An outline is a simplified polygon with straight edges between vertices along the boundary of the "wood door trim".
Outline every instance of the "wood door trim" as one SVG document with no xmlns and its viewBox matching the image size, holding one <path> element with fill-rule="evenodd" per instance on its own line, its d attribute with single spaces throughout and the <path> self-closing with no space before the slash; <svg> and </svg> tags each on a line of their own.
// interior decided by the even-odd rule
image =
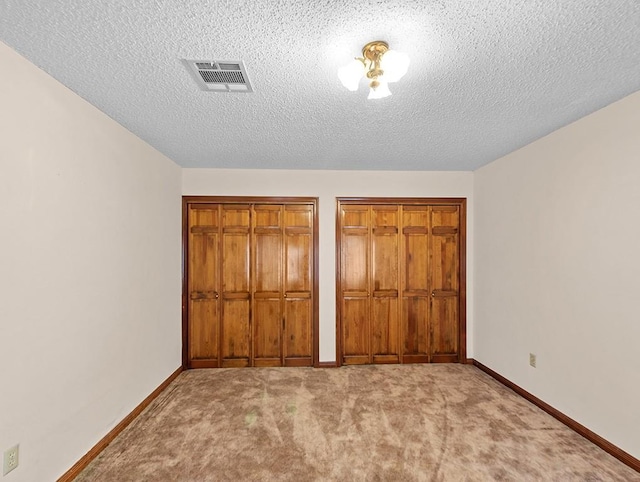
<svg viewBox="0 0 640 482">
<path fill-rule="evenodd" d="M 341 301 L 342 297 L 341 285 L 342 281 L 341 264 L 341 206 L 346 205 L 360 204 L 375 205 L 392 204 L 408 206 L 417 205 L 457 205 L 460 210 L 459 255 L 459 287 L 460 293 L 458 302 L 459 316 L 458 351 L 457 362 L 466 364 L 467 358 L 467 338 L 466 333 L 467 315 L 466 290 L 467 282 L 466 255 L 467 215 L 466 210 L 467 198 L 461 197 L 444 198 L 440 197 L 436 198 L 370 197 L 336 197 L 335 232 L 336 256 L 335 262 L 336 282 L 336 365 L 341 367 L 343 354 L 342 337 Z"/>
<path fill-rule="evenodd" d="M 312 282 L 312 291 L 313 297 L 311 326 L 312 330 L 312 362 L 314 367 L 320 367 L 319 355 L 319 242 L 318 197 L 278 197 L 256 196 L 182 196 L 182 303 L 182 369 L 189 369 L 188 350 L 189 337 L 188 318 L 188 259 L 189 254 L 188 249 L 189 232 L 188 221 L 188 212 L 190 204 L 215 204 L 238 205 L 261 204 L 308 204 L 312 206 L 312 224 L 313 228 L 312 239 L 312 267 L 313 271 Z"/>
<path fill-rule="evenodd" d="M 457 205 L 466 204 L 467 198 L 456 197 L 450 198 L 398 198 L 376 197 L 338 197 L 336 199 L 339 204 L 362 204 L 379 205 L 383 204 L 422 205 Z"/>
</svg>

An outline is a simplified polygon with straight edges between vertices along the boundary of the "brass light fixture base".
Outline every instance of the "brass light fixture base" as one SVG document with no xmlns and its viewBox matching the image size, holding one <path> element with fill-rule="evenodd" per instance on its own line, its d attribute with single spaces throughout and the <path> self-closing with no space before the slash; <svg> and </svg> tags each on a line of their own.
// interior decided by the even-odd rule
<svg viewBox="0 0 640 482">
<path fill-rule="evenodd" d="M 368 60 L 373 61 L 379 60 L 382 55 L 389 50 L 389 46 L 387 42 L 379 40 L 367 43 L 362 49 L 363 57 Z"/>
<path fill-rule="evenodd" d="M 380 67 L 380 61 L 383 55 L 389 50 L 389 46 L 387 42 L 379 40 L 367 43 L 362 49 L 363 57 L 368 63 L 368 70 L 366 74 L 367 78 L 372 79 L 370 86 L 374 89 L 379 85 L 377 78 L 383 75 L 384 71 Z"/>
</svg>

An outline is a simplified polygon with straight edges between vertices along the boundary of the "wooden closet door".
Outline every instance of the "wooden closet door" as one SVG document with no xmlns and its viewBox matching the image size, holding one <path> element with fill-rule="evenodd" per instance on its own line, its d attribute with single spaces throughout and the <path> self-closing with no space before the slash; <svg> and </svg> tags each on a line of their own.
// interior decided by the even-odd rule
<svg viewBox="0 0 640 482">
<path fill-rule="evenodd" d="M 253 231 L 252 242 L 254 251 L 253 260 L 253 312 L 253 366 L 282 366 L 282 348 L 281 329 L 283 322 L 283 285 L 282 281 L 283 261 L 283 205 L 255 205 L 253 212 Z"/>
<path fill-rule="evenodd" d="M 341 296 L 342 356 L 342 364 L 359 364 L 370 363 L 370 325 L 369 295 L 370 239 L 369 233 L 370 217 L 370 208 L 366 205 L 342 205 L 340 214 L 341 234 Z"/>
<path fill-rule="evenodd" d="M 398 241 L 399 235 L 399 207 L 395 205 L 374 205 L 371 209 L 371 280 L 370 284 L 371 306 L 370 334 L 371 344 L 370 350 L 371 356 L 370 362 L 377 363 L 399 363 L 399 317 L 398 313 L 399 305 L 398 295 L 399 273 Z"/>
<path fill-rule="evenodd" d="M 223 367 L 238 367 L 249 366 L 251 357 L 250 348 L 250 220 L 250 205 L 230 205 L 222 205 L 222 271 L 221 276 L 222 290 L 222 307 L 221 354 Z"/>
<path fill-rule="evenodd" d="M 402 258 L 403 272 L 402 295 L 402 323 L 404 337 L 402 363 L 411 363 L 428 362 L 430 353 L 429 330 L 430 305 L 429 276 L 428 268 L 429 264 L 429 207 L 424 205 L 405 205 L 402 209 L 402 225 L 403 247 Z"/>
<path fill-rule="evenodd" d="M 464 268 L 465 236 L 465 200 L 460 198 L 413 199 L 409 198 L 338 199 L 339 286 L 338 295 L 340 364 L 460 362 L 465 359 L 466 322 Z"/>
<path fill-rule="evenodd" d="M 183 361 L 186 367 L 311 366 L 317 362 L 316 328 L 318 323 L 317 288 L 317 198 L 220 197 L 184 196 L 183 201 L 183 234 L 185 258 L 183 289 Z"/>
<path fill-rule="evenodd" d="M 460 210 L 458 206 L 434 206 L 430 208 L 431 214 L 431 225 L 430 248 L 431 252 L 430 275 L 431 300 L 430 313 L 430 350 L 432 362 L 453 362 L 458 361 L 459 344 L 459 315 L 458 311 L 459 301 L 459 250 Z"/>
<path fill-rule="evenodd" d="M 285 271 L 284 280 L 284 307 L 283 340 L 283 358 L 285 366 L 311 366 L 313 362 L 312 357 L 312 335 L 313 299 L 312 295 L 313 277 L 313 207 L 309 205 L 284 205 L 284 267 Z"/>
<path fill-rule="evenodd" d="M 219 296 L 220 270 L 219 248 L 220 236 L 220 206 L 213 204 L 191 204 L 188 213 L 188 224 L 189 276 L 187 282 L 187 290 L 190 316 L 188 329 L 190 334 L 187 352 L 189 367 L 219 367 L 220 300 Z"/>
</svg>

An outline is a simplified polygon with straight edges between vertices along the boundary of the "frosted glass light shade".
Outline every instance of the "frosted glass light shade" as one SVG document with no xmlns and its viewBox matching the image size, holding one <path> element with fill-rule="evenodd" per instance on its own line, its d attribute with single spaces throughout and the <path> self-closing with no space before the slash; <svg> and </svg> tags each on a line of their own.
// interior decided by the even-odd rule
<svg viewBox="0 0 640 482">
<path fill-rule="evenodd" d="M 368 100 L 385 98 L 393 94 L 389 90 L 387 82 L 381 81 L 380 82 L 376 89 L 371 88 L 368 96 Z"/>
<path fill-rule="evenodd" d="M 356 59 L 354 59 L 348 64 L 338 70 L 338 76 L 343 85 L 350 91 L 357 91 L 360 80 L 364 74 L 364 66 L 362 62 Z"/>
<path fill-rule="evenodd" d="M 396 82 L 406 74 L 410 61 L 408 55 L 394 50 L 387 50 L 382 57 L 380 64 L 381 69 L 385 72 L 383 76 L 386 82 Z"/>
</svg>

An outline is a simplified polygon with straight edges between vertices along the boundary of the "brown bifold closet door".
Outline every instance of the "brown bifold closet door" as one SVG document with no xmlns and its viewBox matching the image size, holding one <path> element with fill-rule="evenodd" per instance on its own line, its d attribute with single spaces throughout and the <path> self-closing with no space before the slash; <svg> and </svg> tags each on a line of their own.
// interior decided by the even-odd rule
<svg viewBox="0 0 640 482">
<path fill-rule="evenodd" d="M 221 367 L 242 367 L 250 365 L 250 319 L 251 305 L 250 272 L 250 234 L 251 206 L 247 204 L 232 205 L 221 205 L 222 217 L 221 285 L 222 311 L 221 336 Z"/>
<path fill-rule="evenodd" d="M 339 364 L 456 362 L 463 361 L 467 355 L 464 345 L 465 332 L 463 280 L 464 238 L 462 230 L 464 217 L 465 199 L 374 199 L 338 199 L 338 320 Z"/>
<path fill-rule="evenodd" d="M 429 287 L 429 229 L 428 225 L 429 215 L 429 207 L 424 204 L 414 206 L 403 206 L 402 215 L 402 224 L 403 250 L 402 256 L 403 274 L 402 295 L 403 363 L 429 362 L 429 334 L 430 294 Z"/>
<path fill-rule="evenodd" d="M 283 365 L 288 366 L 310 366 L 313 362 L 312 357 L 313 295 L 313 260 L 314 248 L 313 231 L 314 219 L 312 205 L 295 205 L 284 205 L 284 288 L 283 347 Z"/>
<path fill-rule="evenodd" d="M 253 235 L 252 239 L 254 252 L 253 261 L 253 311 L 254 315 L 253 332 L 253 353 L 255 366 L 282 366 L 282 342 L 281 329 L 283 321 L 283 221 L 283 205 L 255 205 L 254 212 Z"/>
<path fill-rule="evenodd" d="M 371 278 L 370 287 L 371 321 L 370 326 L 371 352 L 371 363 L 399 363 L 399 305 L 398 301 L 399 285 L 399 208 L 395 205 L 376 205 L 371 207 Z"/>
<path fill-rule="evenodd" d="M 399 321 L 398 284 L 399 280 L 398 259 L 399 248 L 398 241 L 399 208 L 394 205 L 369 206 L 369 205 L 343 205 L 339 214 L 341 221 L 341 281 L 341 295 L 340 299 L 342 326 L 342 363 L 347 364 L 380 363 L 397 363 L 399 359 Z"/>
<path fill-rule="evenodd" d="M 370 308 L 369 297 L 370 289 L 369 285 L 370 257 L 370 207 L 366 205 L 343 206 L 339 214 L 340 218 L 341 240 L 341 256 L 340 260 L 341 272 L 340 284 L 341 288 L 340 309 L 342 325 L 342 364 L 357 364 L 370 363 Z"/>
<path fill-rule="evenodd" d="M 189 320 L 188 356 L 192 367 L 219 367 L 220 304 L 220 230 L 220 205 L 194 203 L 190 205 L 188 212 L 188 241 L 189 251 L 188 268 L 189 276 L 187 290 L 187 297 Z"/>
<path fill-rule="evenodd" d="M 270 198 L 226 198 L 216 203 L 217 198 L 187 198 L 183 200 L 187 235 L 185 255 L 187 259 L 185 278 L 188 303 L 185 312 L 185 366 L 190 367 L 309 366 L 317 362 L 314 347 L 317 318 L 316 244 L 316 201 L 294 202 L 275 202 Z M 237 202 L 246 199 L 251 202 Z"/>
<path fill-rule="evenodd" d="M 460 282 L 458 277 L 460 260 L 459 251 L 460 219 L 460 206 L 432 206 L 429 208 L 431 229 L 430 244 L 431 260 L 429 273 L 431 294 L 429 332 L 431 362 L 458 362 L 459 342 L 458 310 L 459 304 Z"/>
</svg>

